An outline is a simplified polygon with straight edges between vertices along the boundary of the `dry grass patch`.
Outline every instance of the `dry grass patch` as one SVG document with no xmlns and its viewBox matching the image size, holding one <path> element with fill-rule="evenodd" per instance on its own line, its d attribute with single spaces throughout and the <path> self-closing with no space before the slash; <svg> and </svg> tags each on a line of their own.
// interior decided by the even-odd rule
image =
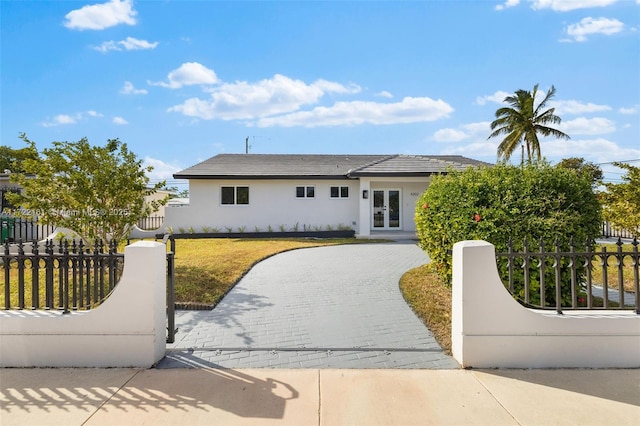
<svg viewBox="0 0 640 426">
<path fill-rule="evenodd" d="M 432 272 L 428 264 L 423 266 L 413 269 L 404 274 L 400 282 L 400 287 L 404 297 L 413 310 L 434 335 L 437 341 L 447 354 L 451 356 L 451 288 L 446 286 L 438 275 Z"/>
</svg>

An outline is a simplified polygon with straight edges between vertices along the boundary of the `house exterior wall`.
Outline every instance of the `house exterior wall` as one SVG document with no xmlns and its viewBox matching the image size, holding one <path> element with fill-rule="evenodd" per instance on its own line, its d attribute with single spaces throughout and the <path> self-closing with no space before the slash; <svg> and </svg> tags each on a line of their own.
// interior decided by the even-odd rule
<svg viewBox="0 0 640 426">
<path fill-rule="evenodd" d="M 230 228 L 236 231 L 242 226 L 248 232 L 257 230 L 266 231 L 270 225 L 273 231 L 279 231 L 281 226 L 291 231 L 298 224 L 298 230 L 303 230 L 305 225 L 313 230 L 317 229 L 326 230 L 329 225 L 335 230 L 339 226 L 346 226 L 357 229 L 359 217 L 359 180 L 339 179 L 332 180 L 320 179 L 280 180 L 201 180 L 189 181 L 190 205 L 185 207 L 166 209 L 165 226 L 172 226 L 175 232 L 180 228 L 193 227 L 196 232 L 201 232 L 203 227 L 216 228 L 223 232 Z M 222 186 L 249 186 L 249 205 L 221 205 L 221 190 Z M 313 186 L 315 191 L 314 198 L 296 198 L 296 186 Z M 330 186 L 349 187 L 349 194 L 348 198 L 330 198 Z"/>
</svg>

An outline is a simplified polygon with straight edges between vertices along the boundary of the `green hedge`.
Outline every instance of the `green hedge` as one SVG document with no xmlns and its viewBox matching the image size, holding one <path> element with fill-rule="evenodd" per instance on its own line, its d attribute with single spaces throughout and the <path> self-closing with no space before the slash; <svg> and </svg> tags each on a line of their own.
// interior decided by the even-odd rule
<svg viewBox="0 0 640 426">
<path fill-rule="evenodd" d="M 417 202 L 415 216 L 416 227 L 421 247 L 430 255 L 434 269 L 447 283 L 451 284 L 451 269 L 452 257 L 450 253 L 455 242 L 466 240 L 485 240 L 495 245 L 497 252 L 506 252 L 509 239 L 513 240 L 516 248 L 521 248 L 525 237 L 534 248 L 542 237 L 549 250 L 557 239 L 565 248 L 572 236 L 578 245 L 593 240 L 600 235 L 601 217 L 601 207 L 588 179 L 580 176 L 572 170 L 551 166 L 544 162 L 521 166 L 515 166 L 503 163 L 490 167 L 470 168 L 462 172 L 452 172 L 434 177 L 429 187 Z"/>
</svg>

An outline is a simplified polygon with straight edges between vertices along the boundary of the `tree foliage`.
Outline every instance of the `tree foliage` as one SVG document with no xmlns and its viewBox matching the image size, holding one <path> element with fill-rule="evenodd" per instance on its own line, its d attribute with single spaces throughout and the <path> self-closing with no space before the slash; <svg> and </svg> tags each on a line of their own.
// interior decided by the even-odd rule
<svg viewBox="0 0 640 426">
<path fill-rule="evenodd" d="M 121 241 L 126 238 L 131 227 L 139 218 L 149 215 L 167 200 L 157 201 L 146 204 L 144 198 L 163 186 L 163 181 L 149 188 L 146 173 L 151 171 L 153 167 L 143 167 L 142 162 L 119 139 L 109 139 L 105 146 L 93 146 L 84 138 L 76 142 L 53 142 L 51 148 L 46 148 L 35 158 L 23 160 L 24 173 L 11 174 L 11 179 L 25 189 L 21 194 L 6 194 L 12 205 L 21 206 L 16 212 L 19 216 L 35 218 L 40 222 L 70 229 L 87 241 L 94 241 L 98 239 Z M 21 138 L 28 144 L 28 149 L 37 152 L 36 144 L 23 134 Z"/>
<path fill-rule="evenodd" d="M 549 247 L 557 240 L 566 246 L 572 236 L 577 243 L 592 241 L 600 234 L 601 214 L 600 204 L 588 180 L 567 169 L 552 167 L 544 161 L 519 167 L 503 163 L 490 167 L 474 168 L 435 177 L 416 205 L 415 220 L 421 247 L 426 250 L 436 271 L 447 283 L 451 282 L 451 251 L 455 242 L 466 240 L 485 240 L 493 244 L 498 252 L 506 252 L 509 239 L 521 247 L 524 239 L 537 246 L 540 239 Z"/>
<path fill-rule="evenodd" d="M 603 175 L 602 169 L 596 164 L 592 162 L 585 161 L 585 159 L 581 157 L 572 157 L 561 160 L 556 166 L 559 167 L 574 170 L 578 175 L 588 178 L 592 183 L 592 187 L 597 186 L 599 182 L 601 182 Z"/>
<path fill-rule="evenodd" d="M 14 149 L 8 146 L 0 146 L 0 172 L 7 170 L 13 173 L 20 173 L 24 172 L 23 162 L 28 159 L 35 160 L 38 158 L 38 153 L 29 147 L 18 149 Z"/>
<path fill-rule="evenodd" d="M 520 89 L 511 96 L 507 96 L 503 101 L 511 106 L 499 108 L 495 113 L 496 119 L 490 124 L 493 132 L 489 135 L 488 139 L 502 135 L 506 135 L 498 147 L 498 158 L 507 161 L 520 145 L 523 149 L 521 163 L 524 163 L 524 151 L 526 147 L 527 162 L 541 159 L 540 145 L 538 135 L 546 136 L 553 136 L 560 139 L 569 139 L 568 135 L 550 126 L 561 122 L 561 118 L 554 114 L 555 108 L 545 109 L 549 100 L 555 95 L 555 88 L 552 86 L 539 104 L 535 107 L 535 100 L 538 88 L 536 83 L 532 92 Z"/>
<path fill-rule="evenodd" d="M 600 198 L 603 204 L 603 215 L 604 219 L 610 222 L 614 228 L 627 230 L 635 236 L 640 236 L 640 167 L 636 167 L 626 163 L 615 162 L 614 165 L 627 171 L 622 177 L 623 183 L 604 183 L 606 191 L 600 193 Z"/>
</svg>

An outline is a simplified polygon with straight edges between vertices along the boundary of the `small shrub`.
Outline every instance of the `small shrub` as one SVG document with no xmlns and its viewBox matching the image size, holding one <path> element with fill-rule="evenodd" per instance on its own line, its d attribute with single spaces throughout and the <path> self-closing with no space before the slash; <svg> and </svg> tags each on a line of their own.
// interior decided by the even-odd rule
<svg viewBox="0 0 640 426">
<path fill-rule="evenodd" d="M 186 231 L 185 228 L 181 227 L 177 228 L 179 229 L 179 233 L 183 234 L 187 232 Z"/>
<path fill-rule="evenodd" d="M 293 227 L 292 226 L 292 231 L 294 232 L 298 232 L 299 230 L 299 224 L 297 221 Z"/>
<path fill-rule="evenodd" d="M 195 229 L 191 226 L 188 227 L 188 232 L 189 234 L 193 234 L 195 233 Z"/>
<path fill-rule="evenodd" d="M 273 233 L 273 229 L 271 225 L 268 225 L 267 230 L 267 231 L 271 233 L 272 231 Z"/>
<path fill-rule="evenodd" d="M 167 233 L 172 234 L 174 233 L 174 228 L 171 226 L 169 226 L 165 228 L 167 232 Z"/>
<path fill-rule="evenodd" d="M 322 231 L 322 225 L 314 225 L 313 227 L 314 231 L 318 232 Z"/>
<path fill-rule="evenodd" d="M 206 233 L 210 233 L 211 231 L 211 227 L 207 226 L 203 226 L 202 229 L 203 232 Z"/>
<path fill-rule="evenodd" d="M 329 225 L 326 226 L 326 230 L 329 231 L 333 231 L 333 226 L 329 224 Z"/>
<path fill-rule="evenodd" d="M 212 227 L 211 230 L 212 233 L 220 233 L 220 228 L 216 227 Z"/>
<path fill-rule="evenodd" d="M 254 228 L 254 232 L 258 233 L 261 232 L 260 228 L 256 225 Z"/>
<path fill-rule="evenodd" d="M 226 231 L 229 233 L 233 232 L 233 227 L 227 226 L 225 226 Z"/>
<path fill-rule="evenodd" d="M 279 230 L 282 232 L 286 232 L 287 230 L 287 226 L 283 224 L 279 225 Z"/>
<path fill-rule="evenodd" d="M 246 229 L 246 225 L 242 225 L 244 226 L 241 226 L 237 228 L 239 233 L 244 233 Z"/>
</svg>

